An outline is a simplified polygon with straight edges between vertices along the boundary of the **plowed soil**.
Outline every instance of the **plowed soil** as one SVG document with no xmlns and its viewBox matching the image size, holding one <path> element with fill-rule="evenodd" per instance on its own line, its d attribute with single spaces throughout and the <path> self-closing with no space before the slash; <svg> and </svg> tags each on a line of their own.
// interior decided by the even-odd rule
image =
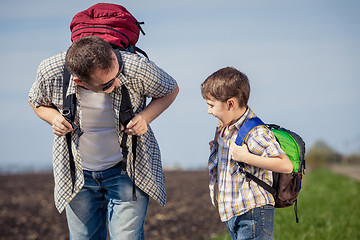
<svg viewBox="0 0 360 240">
<path fill-rule="evenodd" d="M 218 234 L 222 234 L 227 231 L 225 224 L 220 222 L 217 211 L 212 205 L 209 198 L 208 181 L 209 179 L 207 171 L 168 171 L 165 173 L 166 179 L 167 203 L 164 209 L 154 201 L 150 199 L 145 226 L 145 235 L 147 240 L 195 240 L 208 239 Z M 65 213 L 59 214 L 55 208 L 53 197 L 53 189 L 54 185 L 52 173 L 43 173 L 39 174 L 0 175 L 0 240 L 18 240 L 53 239 L 58 240 L 69 239 Z"/>
</svg>

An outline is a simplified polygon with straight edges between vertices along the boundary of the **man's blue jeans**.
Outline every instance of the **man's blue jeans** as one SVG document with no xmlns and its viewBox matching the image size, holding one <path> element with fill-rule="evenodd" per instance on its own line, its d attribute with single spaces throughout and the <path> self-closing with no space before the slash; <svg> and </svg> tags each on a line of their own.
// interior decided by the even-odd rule
<svg viewBox="0 0 360 240">
<path fill-rule="evenodd" d="M 115 239 L 140 240 L 144 239 L 144 224 L 149 198 L 149 196 L 136 187 L 136 191 L 137 201 L 133 201 L 132 196 L 132 181 L 127 174 L 121 175 L 121 166 L 102 171 L 84 171 L 85 184 L 81 190 L 66 208 L 66 213 L 70 234 L 70 239 L 77 240 L 91 240 L 89 239 L 103 240 L 107 240 L 107 219 L 111 239 Z"/>
<path fill-rule="evenodd" d="M 228 221 L 226 223 L 230 233 L 232 240 L 248 240 L 252 239 L 261 240 L 269 240 L 273 239 L 273 230 L 275 210 L 273 206 L 269 205 L 264 206 L 252 209 L 242 215 L 233 217 Z"/>
</svg>

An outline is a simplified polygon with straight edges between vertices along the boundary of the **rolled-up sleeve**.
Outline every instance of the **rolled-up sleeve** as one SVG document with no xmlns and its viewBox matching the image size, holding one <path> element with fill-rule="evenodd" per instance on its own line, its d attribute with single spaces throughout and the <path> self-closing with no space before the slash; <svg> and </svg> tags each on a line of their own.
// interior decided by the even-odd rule
<svg viewBox="0 0 360 240">
<path fill-rule="evenodd" d="M 51 93 L 50 86 L 49 84 L 46 84 L 46 75 L 44 75 L 44 62 L 42 62 L 39 66 L 37 72 L 36 80 L 33 84 L 30 90 L 29 95 L 29 101 L 36 107 L 38 107 L 42 105 L 45 106 L 50 106 L 51 104 L 51 99 L 49 93 Z"/>
<path fill-rule="evenodd" d="M 65 59 L 65 52 L 61 53 L 48 59 L 43 60 L 40 64 L 37 70 L 36 79 L 31 88 L 29 94 L 29 100 L 35 107 L 44 106 L 59 106 L 62 102 L 62 70 L 64 65 Z"/>
</svg>

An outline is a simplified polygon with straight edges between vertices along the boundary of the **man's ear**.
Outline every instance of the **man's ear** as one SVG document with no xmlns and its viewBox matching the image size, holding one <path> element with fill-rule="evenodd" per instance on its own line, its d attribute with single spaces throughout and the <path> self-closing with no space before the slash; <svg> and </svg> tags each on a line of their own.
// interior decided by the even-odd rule
<svg viewBox="0 0 360 240">
<path fill-rule="evenodd" d="M 75 78 L 73 79 L 76 84 L 80 86 L 84 86 L 83 82 L 78 78 L 77 77 L 73 77 Z"/>
</svg>

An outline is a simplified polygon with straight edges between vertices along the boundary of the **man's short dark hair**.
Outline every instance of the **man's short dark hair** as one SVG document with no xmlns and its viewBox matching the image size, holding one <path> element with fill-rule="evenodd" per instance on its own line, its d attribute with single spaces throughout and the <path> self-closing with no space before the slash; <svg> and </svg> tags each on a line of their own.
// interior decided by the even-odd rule
<svg viewBox="0 0 360 240">
<path fill-rule="evenodd" d="M 86 36 L 79 39 L 72 44 L 68 50 L 66 54 L 65 64 L 67 68 L 71 74 L 77 77 L 81 80 L 87 82 L 91 82 L 91 74 L 97 69 L 108 70 L 112 70 L 114 58 L 112 46 L 104 40 L 98 37 L 94 36 Z"/>
<path fill-rule="evenodd" d="M 224 102 L 233 97 L 237 98 L 240 107 L 246 107 L 249 99 L 250 93 L 250 86 L 248 78 L 245 74 L 236 69 L 232 67 L 225 67 L 215 72 L 211 75 L 202 83 L 201 88 L 201 92 L 204 99 L 209 99 L 212 97 L 219 101 Z"/>
</svg>

